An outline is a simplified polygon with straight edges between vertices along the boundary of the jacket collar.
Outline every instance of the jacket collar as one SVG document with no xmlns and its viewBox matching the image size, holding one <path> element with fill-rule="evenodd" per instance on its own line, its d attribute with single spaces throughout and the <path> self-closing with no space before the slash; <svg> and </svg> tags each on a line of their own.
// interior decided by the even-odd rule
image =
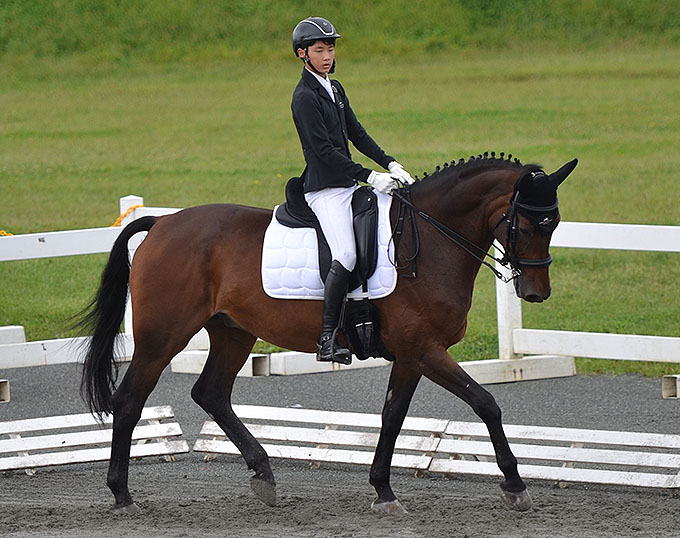
<svg viewBox="0 0 680 538">
<path fill-rule="evenodd" d="M 302 78 L 308 86 L 315 90 L 323 97 L 333 102 L 330 96 L 326 90 L 312 73 L 305 67 L 303 67 Z"/>
</svg>

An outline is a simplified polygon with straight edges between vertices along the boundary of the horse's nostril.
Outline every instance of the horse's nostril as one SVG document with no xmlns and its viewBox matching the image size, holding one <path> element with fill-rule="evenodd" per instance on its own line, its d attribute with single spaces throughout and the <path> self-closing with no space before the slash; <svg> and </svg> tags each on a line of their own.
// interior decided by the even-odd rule
<svg viewBox="0 0 680 538">
<path fill-rule="evenodd" d="M 534 294 L 530 294 L 524 297 L 524 298 L 527 302 L 538 303 L 543 302 L 544 298 L 538 295 Z"/>
</svg>

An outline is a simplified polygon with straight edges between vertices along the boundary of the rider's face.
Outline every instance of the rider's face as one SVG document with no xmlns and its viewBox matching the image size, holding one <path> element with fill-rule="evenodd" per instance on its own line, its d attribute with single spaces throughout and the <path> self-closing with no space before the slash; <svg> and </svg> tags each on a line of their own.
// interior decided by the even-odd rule
<svg viewBox="0 0 680 538">
<path fill-rule="evenodd" d="M 325 76 L 331 71 L 335 57 L 335 45 L 332 43 L 326 43 L 322 41 L 317 41 L 308 47 L 307 51 L 310 62 L 315 70 Z M 298 49 L 298 53 L 299 57 L 304 58 L 306 52 L 302 49 Z"/>
</svg>

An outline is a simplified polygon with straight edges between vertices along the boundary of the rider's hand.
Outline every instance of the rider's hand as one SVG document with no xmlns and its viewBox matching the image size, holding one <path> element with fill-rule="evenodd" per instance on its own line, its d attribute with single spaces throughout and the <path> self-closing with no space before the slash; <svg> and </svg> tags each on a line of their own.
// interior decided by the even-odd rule
<svg viewBox="0 0 680 538">
<path fill-rule="evenodd" d="M 396 161 L 393 161 L 388 164 L 388 169 L 390 170 L 390 174 L 395 177 L 404 184 L 409 185 L 414 183 L 414 179 L 412 177 L 403 167 L 403 166 Z"/>
<path fill-rule="evenodd" d="M 373 171 L 372 170 L 369 176 L 368 175 L 367 181 L 371 186 L 380 192 L 384 194 L 388 193 L 397 187 L 395 180 L 390 173 L 384 173 Z"/>
</svg>

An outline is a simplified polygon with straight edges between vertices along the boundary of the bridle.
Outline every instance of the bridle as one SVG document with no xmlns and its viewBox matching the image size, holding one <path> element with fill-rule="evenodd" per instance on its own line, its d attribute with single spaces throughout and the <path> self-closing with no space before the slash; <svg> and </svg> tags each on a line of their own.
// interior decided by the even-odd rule
<svg viewBox="0 0 680 538">
<path fill-rule="evenodd" d="M 550 235 L 557 226 L 558 199 L 552 204 L 544 206 L 536 206 L 520 202 L 520 194 L 516 185 L 509 207 L 492 229 L 492 234 L 503 222 L 507 222 L 506 250 L 495 246 L 503 254 L 500 258 L 493 256 L 476 244 L 416 207 L 411 201 L 410 185 L 406 185 L 392 191 L 391 195 L 400 202 L 399 215 L 392 235 L 396 252 L 403 230 L 405 211 L 409 211 L 414 248 L 413 254 L 404 261 L 413 264 L 413 269 L 409 277 L 416 277 L 415 261 L 420 247 L 414 215 L 418 215 L 444 236 L 491 270 L 497 278 L 506 283 L 515 279 L 521 275 L 523 267 L 536 268 L 546 268 L 552 263 L 552 257 L 549 253 L 546 258 L 534 259 L 521 258 L 516 253 L 520 214 L 529 220 L 537 231 L 543 235 Z M 506 276 L 485 259 L 490 258 L 502 266 L 511 268 L 511 276 Z M 530 173 L 535 177 L 546 174 L 540 171 Z"/>
<path fill-rule="evenodd" d="M 511 202 L 510 208 L 492 229 L 495 233 L 496 229 L 504 220 L 507 224 L 506 246 L 507 250 L 499 262 L 506 267 L 509 263 L 512 268 L 522 269 L 522 267 L 543 268 L 548 267 L 552 261 L 552 257 L 549 253 L 546 258 L 534 259 L 528 259 L 517 256 L 517 240 L 520 214 L 529 220 L 537 232 L 548 237 L 555 229 L 558 223 L 558 208 L 559 202 L 556 195 L 554 203 L 544 206 L 536 206 L 520 202 L 520 194 L 516 187 Z M 543 171 L 530 172 L 532 177 L 546 176 Z"/>
</svg>

